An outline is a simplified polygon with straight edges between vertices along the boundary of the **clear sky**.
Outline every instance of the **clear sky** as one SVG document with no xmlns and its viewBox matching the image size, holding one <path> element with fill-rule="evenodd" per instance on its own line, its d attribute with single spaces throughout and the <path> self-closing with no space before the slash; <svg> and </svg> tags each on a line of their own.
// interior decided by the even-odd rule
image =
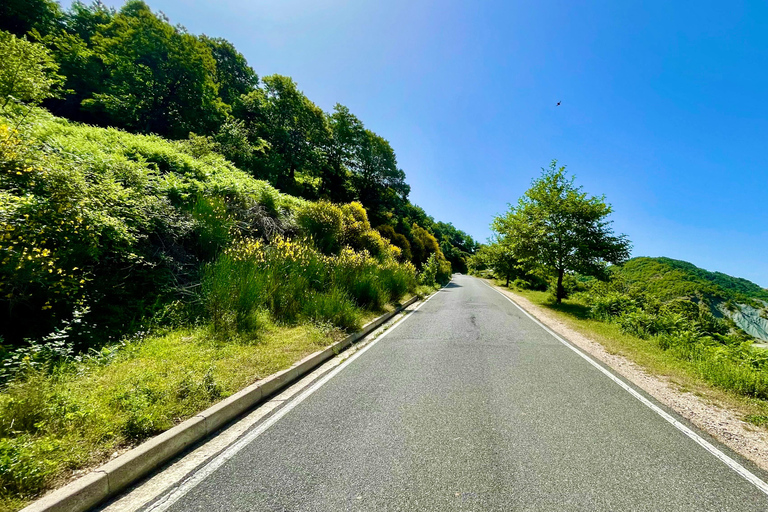
<svg viewBox="0 0 768 512">
<path fill-rule="evenodd" d="M 604 195 L 614 208 L 614 228 L 632 239 L 634 256 L 666 256 L 748 279 L 768 288 L 768 207 L 766 155 L 768 136 L 768 5 L 763 1 L 615 1 L 289 0 L 146 0 L 149 5 L 193 33 L 227 38 L 242 52 L 260 76 L 276 73 L 292 76 L 309 98 L 328 112 L 336 102 L 346 105 L 371 129 L 391 142 L 412 188 L 410 199 L 438 220 L 448 221 L 483 242 L 491 233 L 489 225 L 494 215 L 504 212 L 554 158 L 567 167 L 589 194 Z M 106 0 L 106 4 L 120 7 L 122 0 Z"/>
</svg>

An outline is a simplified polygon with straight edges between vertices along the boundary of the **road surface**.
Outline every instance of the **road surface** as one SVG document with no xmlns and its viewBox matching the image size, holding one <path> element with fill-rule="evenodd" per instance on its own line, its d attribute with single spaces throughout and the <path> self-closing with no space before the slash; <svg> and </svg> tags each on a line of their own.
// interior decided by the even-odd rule
<svg viewBox="0 0 768 512">
<path fill-rule="evenodd" d="M 195 511 L 309 511 L 594 510 L 768 511 L 768 497 L 762 491 L 548 333 L 482 280 L 458 275 L 446 287 L 292 409 L 215 469 L 203 469 L 197 479 L 146 510 Z"/>
</svg>

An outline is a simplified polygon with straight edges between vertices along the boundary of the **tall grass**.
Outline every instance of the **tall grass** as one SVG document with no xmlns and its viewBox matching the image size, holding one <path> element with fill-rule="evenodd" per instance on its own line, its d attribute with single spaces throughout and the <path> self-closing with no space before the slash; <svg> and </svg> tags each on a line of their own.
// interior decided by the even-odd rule
<svg viewBox="0 0 768 512">
<path fill-rule="evenodd" d="M 247 331 L 252 329 L 251 323 L 258 311 L 268 311 L 276 318 L 288 323 L 304 320 L 329 323 L 343 329 L 359 328 L 360 315 L 358 309 L 377 310 L 387 303 L 398 299 L 416 286 L 416 273 L 412 265 L 398 263 L 392 260 L 381 262 L 364 251 L 359 253 L 348 249 L 343 250 L 337 255 L 327 256 L 314 249 L 311 244 L 278 237 L 273 243 L 268 245 L 256 240 L 244 240 L 227 249 L 217 260 L 206 267 L 203 282 L 204 302 L 218 332 Z"/>
</svg>

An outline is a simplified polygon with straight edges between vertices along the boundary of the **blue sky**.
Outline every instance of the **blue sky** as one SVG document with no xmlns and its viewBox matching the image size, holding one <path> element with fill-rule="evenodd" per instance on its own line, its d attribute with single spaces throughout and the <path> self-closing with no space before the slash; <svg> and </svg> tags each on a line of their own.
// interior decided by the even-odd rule
<svg viewBox="0 0 768 512">
<path fill-rule="evenodd" d="M 390 0 L 385 2 L 328 0 L 148 0 L 149 5 L 195 33 L 223 37 L 234 43 L 260 76 L 276 73 L 292 76 L 310 99 L 327 111 L 337 102 L 347 105 L 369 128 L 391 141 L 412 188 L 411 199 L 438 220 L 448 221 L 483 242 L 490 234 L 490 220 L 517 200 L 553 158 L 567 166 L 588 193 L 605 195 L 614 208 L 614 228 L 630 236 L 635 256 L 667 256 L 751 280 L 768 288 L 768 240 L 765 150 L 768 146 L 768 5 L 763 2 L 508 1 Z M 108 0 L 107 5 L 121 6 L 123 1 Z"/>
</svg>

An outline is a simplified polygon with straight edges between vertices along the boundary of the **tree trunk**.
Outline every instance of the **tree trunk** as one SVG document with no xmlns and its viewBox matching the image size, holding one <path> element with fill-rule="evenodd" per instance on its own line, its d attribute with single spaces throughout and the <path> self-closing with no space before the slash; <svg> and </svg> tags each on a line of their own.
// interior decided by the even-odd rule
<svg viewBox="0 0 768 512">
<path fill-rule="evenodd" d="M 510 274 L 506 274 L 506 287 L 509 288 L 510 280 Z"/>
<path fill-rule="evenodd" d="M 558 271 L 558 276 L 556 294 L 556 303 L 560 304 L 565 295 L 565 291 L 563 287 L 563 283 L 564 269 L 560 268 Z"/>
</svg>

